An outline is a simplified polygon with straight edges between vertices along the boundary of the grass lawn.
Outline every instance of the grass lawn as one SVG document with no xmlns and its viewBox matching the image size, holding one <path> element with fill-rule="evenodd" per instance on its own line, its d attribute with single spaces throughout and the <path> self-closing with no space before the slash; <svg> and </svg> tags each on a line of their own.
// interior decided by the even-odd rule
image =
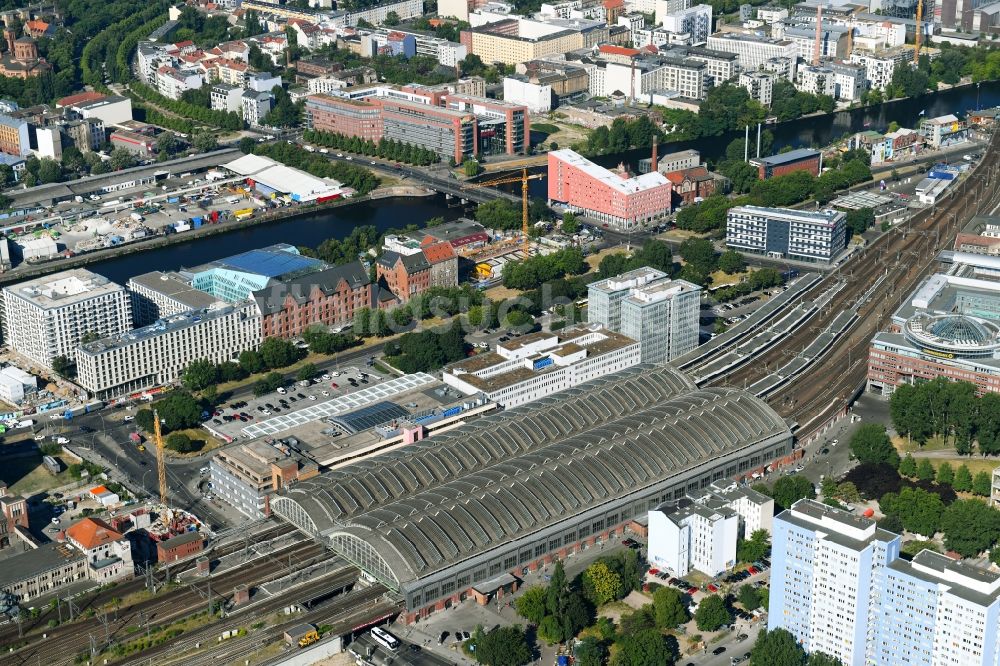
<svg viewBox="0 0 1000 666">
<path fill-rule="evenodd" d="M 942 437 L 936 436 L 928 440 L 921 446 L 915 442 L 908 442 L 906 437 L 896 436 L 891 439 L 895 447 L 901 454 L 910 453 L 946 450 L 955 448 L 952 443 L 946 443 Z"/>
<path fill-rule="evenodd" d="M 713 288 L 722 286 L 738 284 L 745 278 L 749 277 L 751 271 L 735 274 L 729 274 L 722 271 L 717 271 L 711 274 L 711 284 Z"/>
<path fill-rule="evenodd" d="M 590 254 L 584 259 L 592 271 L 596 271 L 604 257 L 613 254 L 623 254 L 626 250 L 624 246 L 614 246 L 616 247 L 606 248 L 596 253 Z"/>
<path fill-rule="evenodd" d="M 560 131 L 560 127 L 549 123 L 532 123 L 530 127 L 531 131 L 549 135 L 557 133 Z"/>
<path fill-rule="evenodd" d="M 73 480 L 66 469 L 55 475 L 51 474 L 42 464 L 42 455 L 21 456 L 6 458 L 0 468 L 0 479 L 7 483 L 12 494 L 17 494 L 27 497 L 71 483 Z M 63 460 L 64 467 L 68 464 Z"/>
<path fill-rule="evenodd" d="M 708 233 L 700 233 L 683 229 L 675 228 L 662 233 L 657 236 L 656 238 L 668 240 L 681 241 L 693 238 L 707 238 L 711 235 Z"/>
<path fill-rule="evenodd" d="M 187 435 L 194 442 L 201 441 L 205 444 L 196 451 L 185 453 L 177 452 L 165 447 L 166 454 L 172 457 L 185 458 L 195 457 L 201 454 L 218 448 L 224 445 L 224 442 L 212 436 L 208 431 L 201 428 L 192 428 L 171 432 L 178 432 Z M 155 446 L 155 442 L 148 442 L 149 445 Z"/>
<path fill-rule="evenodd" d="M 980 472 L 985 472 L 991 475 L 993 470 L 1000 465 L 1000 460 L 994 459 L 984 459 L 977 457 L 950 456 L 942 458 L 928 458 L 936 470 L 942 462 L 949 462 L 955 470 L 964 464 L 969 468 L 970 472 L 973 476 Z M 919 462 L 922 456 L 916 455 L 913 457 Z"/>
<path fill-rule="evenodd" d="M 508 288 L 501 285 L 497 285 L 484 291 L 484 296 L 495 302 L 520 296 L 522 292 L 518 290 Z"/>
</svg>

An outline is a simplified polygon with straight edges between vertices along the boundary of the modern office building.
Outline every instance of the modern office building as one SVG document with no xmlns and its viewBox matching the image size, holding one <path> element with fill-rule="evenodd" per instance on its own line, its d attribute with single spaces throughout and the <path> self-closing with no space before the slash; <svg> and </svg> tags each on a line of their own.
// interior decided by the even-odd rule
<svg viewBox="0 0 1000 666">
<path fill-rule="evenodd" d="M 684 280 L 670 280 L 664 272 L 645 267 L 590 284 L 588 291 L 588 321 L 622 333 L 640 343 L 642 363 L 661 363 L 677 357 L 697 347 L 701 288 Z"/>
<path fill-rule="evenodd" d="M 158 270 L 131 278 L 126 286 L 130 297 L 133 325 L 137 328 L 148 326 L 158 320 L 193 310 L 208 309 L 226 302 L 192 286 L 190 279 L 179 273 L 165 273 Z"/>
<path fill-rule="evenodd" d="M 481 96 L 453 93 L 446 95 L 444 102 L 445 108 L 460 112 L 473 113 L 476 118 L 477 145 L 475 153 L 484 155 L 515 154 L 526 154 L 530 148 L 530 127 L 529 112 L 526 106 L 509 101 L 492 99 Z"/>
<path fill-rule="evenodd" d="M 7 286 L 3 290 L 5 312 L 6 342 L 14 351 L 49 369 L 53 359 L 60 356 L 75 359 L 77 345 L 85 338 L 102 338 L 123 333 L 131 329 L 131 308 L 125 288 L 85 269 L 73 269 Z"/>
<path fill-rule="evenodd" d="M 712 50 L 738 54 L 740 69 L 745 72 L 757 71 L 769 60 L 775 58 L 786 58 L 795 63 L 798 56 L 798 48 L 792 40 L 780 40 L 734 33 L 717 33 L 708 37 L 707 48 Z M 794 76 L 794 71 L 790 74 Z"/>
<path fill-rule="evenodd" d="M 785 175 L 798 171 L 807 171 L 814 176 L 818 176 L 822 167 L 822 152 L 810 149 L 802 148 L 771 156 L 751 159 L 749 163 L 758 168 L 758 179 L 765 180 L 773 177 Z"/>
<path fill-rule="evenodd" d="M 726 244 L 729 248 L 742 252 L 813 263 L 829 263 L 834 261 L 847 246 L 846 214 L 836 210 L 808 211 L 750 206 L 741 206 L 730 209 L 727 214 Z"/>
<path fill-rule="evenodd" d="M 639 342 L 594 324 L 560 330 L 554 333 L 538 332 L 525 335 L 504 343 L 497 343 L 495 351 L 478 355 L 452 364 L 442 371 L 443 381 L 468 395 L 485 395 L 492 401 L 508 409 L 640 363 Z"/>
<path fill-rule="evenodd" d="M 619 230 L 634 229 L 670 213 L 672 187 L 669 180 L 657 171 L 629 178 L 625 178 L 586 159 L 569 148 L 549 152 L 548 161 L 548 198 Z"/>
<path fill-rule="evenodd" d="M 320 260 L 302 256 L 296 247 L 288 244 L 277 244 L 266 248 L 256 249 L 184 271 L 191 275 L 191 283 L 193 287 L 230 303 L 238 303 L 250 297 L 253 292 L 263 289 L 273 282 L 292 279 L 325 269 L 326 264 Z"/>
<path fill-rule="evenodd" d="M 187 365 L 196 360 L 207 359 L 215 363 L 236 360 L 241 351 L 258 348 L 261 340 L 260 314 L 253 302 L 205 310 L 196 310 L 170 316 L 145 327 L 83 344 L 76 350 L 78 383 L 92 394 L 102 399 L 133 393 L 151 387 L 164 385 L 177 379 Z"/>
<path fill-rule="evenodd" d="M 788 629 L 808 652 L 821 651 L 840 659 L 845 666 L 866 666 L 870 664 L 912 664 L 922 666 L 949 664 L 984 666 L 998 664 L 998 619 L 1000 615 L 1000 574 L 929 550 L 921 551 L 909 561 L 900 558 L 901 536 L 878 528 L 875 521 L 810 500 L 800 500 L 774 519 L 768 629 Z"/>
<path fill-rule="evenodd" d="M 649 267 L 642 267 L 617 276 L 593 282 L 588 285 L 588 322 L 597 323 L 612 331 L 621 331 L 621 303 L 630 293 L 632 289 L 640 288 L 651 283 L 669 279 L 666 273 Z"/>
<path fill-rule="evenodd" d="M 377 103 L 364 99 L 353 99 L 325 94 L 316 94 L 307 96 L 305 104 L 306 125 L 313 129 L 376 142 L 383 137 L 384 130 L 381 108 Z"/>
<path fill-rule="evenodd" d="M 701 286 L 682 280 L 668 280 L 655 282 L 632 290 L 621 303 L 621 333 L 640 342 L 642 363 L 662 363 L 678 357 L 696 348 L 699 341 L 699 319 L 701 295 Z"/>
<path fill-rule="evenodd" d="M 642 364 L 495 414 L 488 415 L 368 460 L 349 464 L 283 490 L 269 500 L 271 511 L 306 533 L 329 544 L 333 550 L 400 595 L 406 607 L 401 620 L 408 624 L 472 597 L 486 604 L 500 588 L 509 590 L 519 576 L 623 534 L 625 526 L 662 503 L 790 454 L 792 438 L 787 423 L 761 400 L 733 388 L 698 389 L 690 379 L 666 365 Z"/>
<path fill-rule="evenodd" d="M 209 475 L 213 492 L 221 499 L 252 519 L 263 518 L 270 515 L 269 497 L 276 491 L 317 475 L 318 467 L 315 463 L 296 455 L 287 455 L 281 450 L 262 441 L 258 440 L 220 451 L 213 456 L 209 464 Z"/>
<path fill-rule="evenodd" d="M 893 314 L 888 330 L 876 332 L 869 348 L 867 390 L 889 396 L 902 384 L 914 384 L 942 377 L 952 381 L 966 381 L 975 384 L 978 393 L 1000 392 L 1000 283 L 995 281 L 995 272 L 1000 266 L 1000 260 L 991 256 L 955 253 L 956 271 L 927 277 Z M 977 264 L 986 274 L 977 274 Z"/>
<path fill-rule="evenodd" d="M 699 4 L 680 9 L 656 15 L 656 22 L 668 32 L 678 36 L 687 35 L 686 44 L 693 46 L 702 45 L 706 43 L 713 28 L 713 9 L 711 5 Z M 657 5 L 658 9 L 668 3 L 661 3 Z"/>
</svg>

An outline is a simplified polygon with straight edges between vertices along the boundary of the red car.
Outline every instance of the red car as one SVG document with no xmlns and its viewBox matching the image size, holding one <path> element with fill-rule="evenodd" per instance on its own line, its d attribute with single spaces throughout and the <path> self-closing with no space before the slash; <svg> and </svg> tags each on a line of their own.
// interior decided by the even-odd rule
<svg viewBox="0 0 1000 666">
<path fill-rule="evenodd" d="M 698 590 L 698 588 L 694 587 L 690 587 L 687 591 L 688 594 L 693 596 Z"/>
<path fill-rule="evenodd" d="M 650 575 L 654 575 L 654 576 L 659 573 L 659 569 L 655 568 L 650 568 L 648 572 Z"/>
<path fill-rule="evenodd" d="M 752 575 L 755 575 L 759 573 L 760 573 L 755 567 L 751 566 L 746 570 Z"/>
<path fill-rule="evenodd" d="M 331 383 L 331 387 L 335 389 L 339 388 L 339 386 L 337 383 L 333 382 Z"/>
<path fill-rule="evenodd" d="M 713 593 L 718 592 L 718 588 L 713 584 L 709 584 L 707 587 L 708 590 Z"/>
</svg>

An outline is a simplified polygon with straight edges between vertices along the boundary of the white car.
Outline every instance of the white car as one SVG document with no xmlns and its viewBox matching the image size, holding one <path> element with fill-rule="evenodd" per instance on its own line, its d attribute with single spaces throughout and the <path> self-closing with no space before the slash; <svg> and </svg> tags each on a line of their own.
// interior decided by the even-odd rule
<svg viewBox="0 0 1000 666">
<path fill-rule="evenodd" d="M 330 151 L 326 148 L 321 148 L 319 152 L 322 154 L 329 154 Z"/>
<path fill-rule="evenodd" d="M 56 443 L 61 445 L 68 444 L 69 444 L 70 440 L 68 438 L 64 437 L 59 437 L 56 439 Z"/>
<path fill-rule="evenodd" d="M 46 436 L 42 434 L 38 434 L 34 436 L 34 441 L 44 441 L 45 437 Z"/>
<path fill-rule="evenodd" d="M 328 381 L 331 379 L 331 375 L 329 374 L 325 374 L 322 376 L 323 380 Z"/>
<path fill-rule="evenodd" d="M 327 397 L 330 395 L 328 391 L 325 390 L 320 393 L 325 397 Z"/>
<path fill-rule="evenodd" d="M 340 158 L 344 157 L 343 153 L 338 152 L 336 155 L 339 159 Z"/>
<path fill-rule="evenodd" d="M 338 371 L 334 371 L 332 374 L 333 377 L 339 377 L 341 376 L 341 372 Z"/>
<path fill-rule="evenodd" d="M 308 398 L 310 401 L 314 401 L 317 399 L 315 395 L 309 395 Z"/>
</svg>

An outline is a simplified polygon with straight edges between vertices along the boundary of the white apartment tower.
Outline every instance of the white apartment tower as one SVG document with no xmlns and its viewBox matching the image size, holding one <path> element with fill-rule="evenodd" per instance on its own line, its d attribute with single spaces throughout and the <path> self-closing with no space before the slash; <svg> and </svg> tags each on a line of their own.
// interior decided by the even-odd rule
<svg viewBox="0 0 1000 666">
<path fill-rule="evenodd" d="M 121 334 L 131 329 L 131 307 L 125 288 L 85 269 L 73 269 L 16 284 L 3 288 L 7 341 L 13 350 L 49 369 L 54 358 L 64 356 L 70 359 L 75 358 L 77 348 L 83 338 L 98 338 Z"/>
<path fill-rule="evenodd" d="M 697 347 L 699 335 L 698 325 L 702 287 L 683 280 L 667 280 L 634 290 L 621 303 L 621 333 L 640 342 L 642 363 L 662 363 L 678 357 Z"/>
<path fill-rule="evenodd" d="M 692 568 L 710 576 L 715 576 L 733 567 L 735 563 L 739 519 L 737 513 L 730 508 L 718 502 L 692 503 L 688 500 L 681 500 L 687 505 L 662 505 L 648 512 L 649 544 L 648 552 L 650 562 L 679 576 L 686 576 Z"/>
</svg>

